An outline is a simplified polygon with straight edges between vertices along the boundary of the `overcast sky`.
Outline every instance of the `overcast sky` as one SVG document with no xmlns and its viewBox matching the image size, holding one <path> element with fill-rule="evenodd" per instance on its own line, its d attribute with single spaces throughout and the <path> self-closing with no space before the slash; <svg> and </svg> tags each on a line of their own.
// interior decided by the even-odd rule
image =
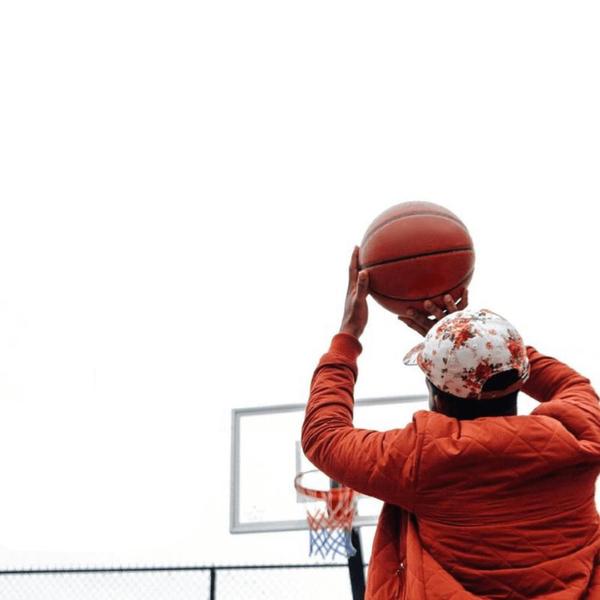
<svg viewBox="0 0 600 600">
<path fill-rule="evenodd" d="M 372 219 L 392 204 L 426 199 L 449 207 L 469 226 L 476 248 L 476 269 L 471 288 L 471 306 L 492 308 L 510 320 L 539 351 L 558 357 L 598 382 L 598 218 L 600 145 L 599 10 L 594 2 L 281 2 L 135 2 L 38 2 L 4 1 L 0 7 L 0 448 L 2 471 L 0 558 L 3 566 L 306 561 L 307 534 L 229 535 L 230 414 L 233 407 L 306 402 L 312 370 L 340 326 L 350 254 Z M 417 335 L 372 301 L 356 392 L 361 397 L 425 393 L 422 373 L 401 366 L 402 354 L 418 341 Z M 367 556 L 372 532 L 365 530 Z"/>
</svg>

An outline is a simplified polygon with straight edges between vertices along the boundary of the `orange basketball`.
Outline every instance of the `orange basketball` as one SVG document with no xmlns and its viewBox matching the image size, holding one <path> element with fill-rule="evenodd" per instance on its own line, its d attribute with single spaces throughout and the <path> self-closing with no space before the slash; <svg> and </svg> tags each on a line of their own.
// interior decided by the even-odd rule
<svg viewBox="0 0 600 600">
<path fill-rule="evenodd" d="M 473 274 L 475 257 L 472 240 L 466 227 L 458 217 L 446 208 L 429 202 L 406 202 L 391 207 L 376 218 L 367 229 L 360 246 L 359 263 L 360 269 L 369 269 L 369 288 L 371 294 L 379 304 L 398 315 L 405 315 L 408 308 L 423 310 L 423 302 L 429 299 L 444 307 L 443 296 L 450 293 L 456 302 L 469 283 Z"/>
</svg>

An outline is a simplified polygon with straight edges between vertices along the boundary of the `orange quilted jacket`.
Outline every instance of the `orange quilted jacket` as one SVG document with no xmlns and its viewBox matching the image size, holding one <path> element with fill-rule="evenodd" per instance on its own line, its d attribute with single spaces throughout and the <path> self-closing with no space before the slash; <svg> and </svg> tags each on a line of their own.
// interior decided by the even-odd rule
<svg viewBox="0 0 600 600">
<path fill-rule="evenodd" d="M 328 352 L 322 357 L 314 373 L 302 433 L 303 450 L 311 462 L 330 477 L 362 493 L 384 501 L 373 544 L 369 566 L 366 599 L 371 600 L 407 599 L 411 600 L 514 599 L 544 598 L 549 600 L 600 599 L 600 521 L 594 500 L 596 478 L 600 471 L 600 402 L 589 381 L 565 365 L 528 347 L 532 373 L 523 391 L 541 403 L 531 414 L 461 420 L 419 409 L 406 427 L 382 432 L 353 428 L 353 393 L 357 373 L 356 360 L 362 349 L 360 342 L 348 333 L 335 334 Z"/>
</svg>

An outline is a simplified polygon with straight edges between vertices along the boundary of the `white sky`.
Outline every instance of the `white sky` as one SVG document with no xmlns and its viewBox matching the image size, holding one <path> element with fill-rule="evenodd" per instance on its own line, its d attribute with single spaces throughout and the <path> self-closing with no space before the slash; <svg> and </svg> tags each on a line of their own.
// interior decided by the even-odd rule
<svg viewBox="0 0 600 600">
<path fill-rule="evenodd" d="M 512 321 L 531 345 L 562 359 L 598 382 L 598 218 L 600 141 L 599 8 L 595 2 L 291 2 L 186 2 L 176 1 L 35 2 L 3 1 L 0 8 L 0 448 L 2 471 L 0 558 L 3 566 L 168 563 L 237 563 L 306 560 L 306 533 L 232 536 L 228 533 L 230 414 L 232 407 L 304 402 L 314 366 L 340 325 L 350 253 L 373 218 L 393 203 L 428 199 L 453 209 L 469 227 L 478 253 L 470 305 L 492 308 Z M 418 337 L 373 302 L 365 336 L 356 396 L 371 397 L 424 392 L 421 373 L 401 366 L 401 357 Z"/>
</svg>

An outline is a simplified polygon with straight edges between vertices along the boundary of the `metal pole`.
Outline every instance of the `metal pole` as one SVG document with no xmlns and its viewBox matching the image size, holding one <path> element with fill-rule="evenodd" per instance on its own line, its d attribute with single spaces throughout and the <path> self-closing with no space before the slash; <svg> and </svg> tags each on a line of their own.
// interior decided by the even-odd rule
<svg viewBox="0 0 600 600">
<path fill-rule="evenodd" d="M 213 566 L 210 569 L 210 600 L 216 600 L 216 570 Z"/>
<path fill-rule="evenodd" d="M 352 591 L 353 600 L 364 600 L 365 590 L 365 581 L 363 561 L 361 540 L 359 530 L 359 528 L 352 528 L 351 538 L 352 544 L 357 551 L 355 555 L 348 558 L 348 565 Z"/>
<path fill-rule="evenodd" d="M 353 527 L 351 533 L 351 542 L 356 551 L 355 555 L 348 557 L 348 566 L 353 600 L 364 600 L 365 588 L 364 566 L 363 565 L 362 548 L 359 528 Z M 338 481 L 330 479 L 330 488 L 333 489 L 341 487 Z"/>
</svg>

